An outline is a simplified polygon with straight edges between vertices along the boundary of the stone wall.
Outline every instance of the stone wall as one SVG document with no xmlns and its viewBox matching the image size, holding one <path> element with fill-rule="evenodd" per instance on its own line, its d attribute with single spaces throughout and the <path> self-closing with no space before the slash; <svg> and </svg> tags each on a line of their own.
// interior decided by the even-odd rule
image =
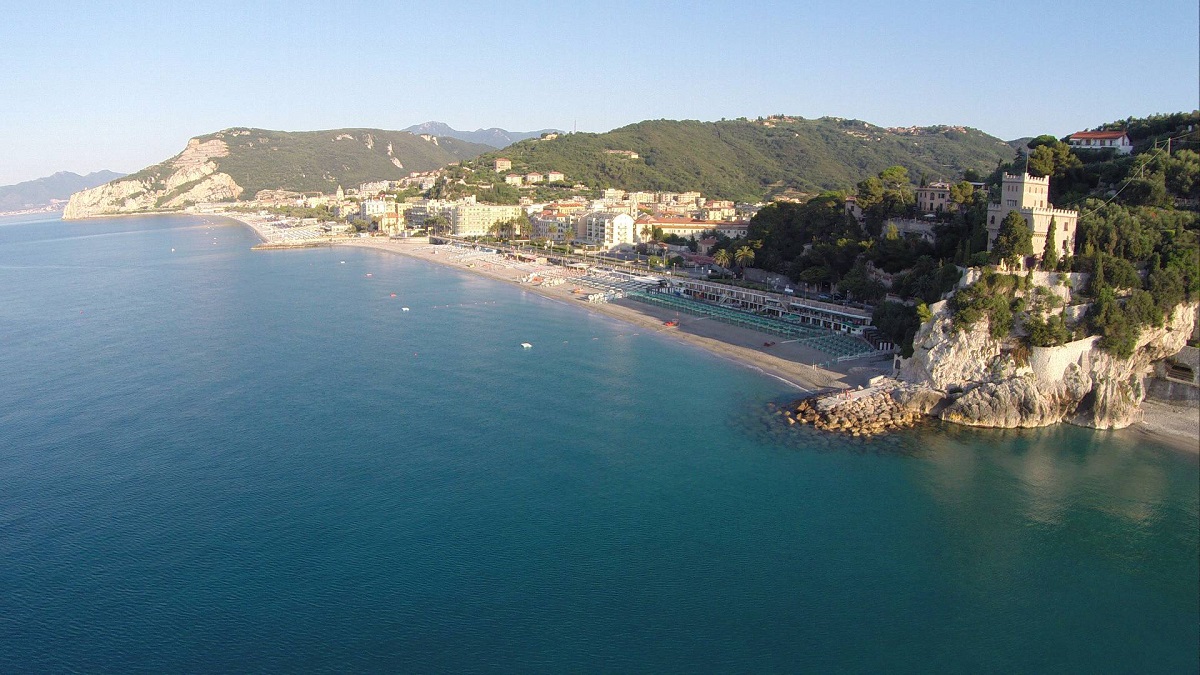
<svg viewBox="0 0 1200 675">
<path fill-rule="evenodd" d="M 1038 382 L 1051 383 L 1061 381 L 1068 366 L 1074 364 L 1085 368 L 1085 360 L 1090 354 L 1098 337 L 1094 336 L 1055 347 L 1031 347 L 1029 357 L 1029 366 Z"/>
</svg>

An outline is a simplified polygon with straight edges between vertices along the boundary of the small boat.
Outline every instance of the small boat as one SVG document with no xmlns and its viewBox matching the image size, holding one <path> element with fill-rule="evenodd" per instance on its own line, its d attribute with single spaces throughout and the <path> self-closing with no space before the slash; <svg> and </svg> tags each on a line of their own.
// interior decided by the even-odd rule
<svg viewBox="0 0 1200 675">
<path fill-rule="evenodd" d="M 394 298 L 398 296 L 394 293 L 391 293 L 390 296 L 392 298 Z"/>
<path fill-rule="evenodd" d="M 402 307 L 402 311 L 405 312 L 406 312 L 410 311 L 409 307 Z"/>
<path fill-rule="evenodd" d="M 525 349 L 530 349 L 532 348 L 532 344 L 527 342 L 524 342 L 520 345 Z"/>
</svg>

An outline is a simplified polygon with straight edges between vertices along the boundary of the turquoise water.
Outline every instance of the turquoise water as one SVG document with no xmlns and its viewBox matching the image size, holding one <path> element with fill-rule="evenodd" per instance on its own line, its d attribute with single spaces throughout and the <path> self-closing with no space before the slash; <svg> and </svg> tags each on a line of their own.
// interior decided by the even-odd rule
<svg viewBox="0 0 1200 675">
<path fill-rule="evenodd" d="M 1005 433 L 934 427 L 866 444 L 787 434 L 763 421 L 764 404 L 791 396 L 783 384 L 678 343 L 505 285 L 410 259 L 351 248 L 252 253 L 253 234 L 229 222 L 177 216 L 79 222 L 0 220 L 0 672 L 447 671 L 568 672 L 1197 672 L 1200 628 L 1198 460 L 1123 435 L 1068 428 Z"/>
</svg>

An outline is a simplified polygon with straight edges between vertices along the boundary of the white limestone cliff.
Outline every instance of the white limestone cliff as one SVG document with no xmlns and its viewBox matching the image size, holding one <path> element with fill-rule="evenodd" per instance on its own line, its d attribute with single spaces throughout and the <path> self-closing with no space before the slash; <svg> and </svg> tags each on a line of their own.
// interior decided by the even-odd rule
<svg viewBox="0 0 1200 675">
<path fill-rule="evenodd" d="M 1012 428 L 1045 426 L 1062 422 L 1102 429 L 1123 428 L 1138 420 L 1140 403 L 1146 398 L 1142 382 L 1150 363 L 1179 352 L 1194 329 L 1197 307 L 1196 303 L 1178 305 L 1162 328 L 1144 327 L 1130 358 L 1118 358 L 1097 347 L 1094 336 L 1056 347 L 1008 348 L 1012 341 L 992 339 L 985 321 L 958 332 L 952 328 L 950 311 L 944 302 L 933 306 L 931 320 L 922 325 L 914 341 L 914 355 L 902 363 L 897 375 L 902 381 L 922 386 L 943 396 L 945 404 L 939 415 L 946 421 L 975 426 Z"/>
<path fill-rule="evenodd" d="M 195 203 L 236 199 L 244 191 L 228 174 L 220 173 L 215 159 L 228 155 L 228 146 L 224 141 L 216 139 L 205 142 L 192 138 L 183 152 L 158 167 L 93 188 L 73 194 L 64 211 L 63 218 L 68 220 L 108 215 L 136 213 L 166 208 L 177 208 Z"/>
</svg>

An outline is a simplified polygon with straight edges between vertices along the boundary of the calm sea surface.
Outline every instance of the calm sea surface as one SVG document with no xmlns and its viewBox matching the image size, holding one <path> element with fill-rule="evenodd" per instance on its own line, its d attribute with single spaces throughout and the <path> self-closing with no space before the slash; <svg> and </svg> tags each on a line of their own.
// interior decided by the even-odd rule
<svg viewBox="0 0 1200 675">
<path fill-rule="evenodd" d="M 0 672 L 476 671 L 549 672 L 1197 672 L 1200 631 L 1198 459 L 1115 434 L 1069 428 L 1004 433 L 935 427 L 867 444 L 783 433 L 764 422 L 764 404 L 791 396 L 783 384 L 670 340 L 510 286 L 409 259 L 354 248 L 252 253 L 253 234 L 229 221 L 188 217 L 145 217 L 70 223 L 32 218 L 0 220 Z"/>
</svg>

